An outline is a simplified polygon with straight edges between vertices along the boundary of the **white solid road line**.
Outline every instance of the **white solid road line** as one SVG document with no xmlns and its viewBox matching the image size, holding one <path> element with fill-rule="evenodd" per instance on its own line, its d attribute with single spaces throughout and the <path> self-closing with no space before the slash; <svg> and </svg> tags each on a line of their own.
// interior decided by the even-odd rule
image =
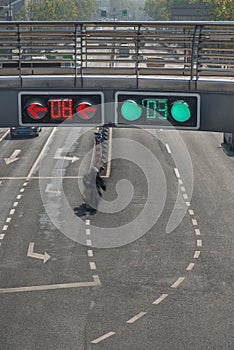
<svg viewBox="0 0 234 350">
<path fill-rule="evenodd" d="M 57 128 L 55 127 L 52 131 L 43 147 L 41 151 L 33 165 L 26 178 L 27 179 L 31 178 L 31 177 L 35 170 L 38 164 L 43 156 L 44 153 L 46 148 L 50 142 Z"/>
<path fill-rule="evenodd" d="M 135 322 L 144 316 L 147 312 L 141 312 L 139 313 L 127 321 L 128 324 L 131 324 Z"/>
<path fill-rule="evenodd" d="M 116 333 L 114 332 L 109 332 L 100 337 L 96 339 L 91 341 L 91 343 L 96 344 L 114 335 Z"/>
<path fill-rule="evenodd" d="M 113 130 L 114 129 L 110 128 L 110 133 L 108 145 L 109 145 L 108 152 L 107 167 L 106 176 L 103 177 L 108 178 L 110 177 L 111 163 L 112 147 L 112 138 Z"/>
<path fill-rule="evenodd" d="M 23 292 L 36 291 L 53 290 L 62 289 L 66 289 L 84 287 L 89 287 L 96 286 L 101 284 L 100 280 L 98 276 L 94 275 L 93 277 L 93 281 L 89 282 L 83 282 L 71 283 L 61 284 L 43 285 L 33 286 L 21 287 L 5 288 L 1 288 L 0 291 L 1 294 L 8 293 Z"/>
</svg>

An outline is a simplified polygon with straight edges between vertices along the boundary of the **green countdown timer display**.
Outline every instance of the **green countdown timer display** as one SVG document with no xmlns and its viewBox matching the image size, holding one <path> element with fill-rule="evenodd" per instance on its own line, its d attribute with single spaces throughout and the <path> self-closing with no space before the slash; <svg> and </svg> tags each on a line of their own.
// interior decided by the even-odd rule
<svg viewBox="0 0 234 350">
<path fill-rule="evenodd" d="M 127 126 L 133 125 L 145 127 L 159 127 L 185 129 L 199 129 L 200 123 L 200 97 L 198 94 L 172 93 L 132 92 L 117 92 L 115 97 L 116 109 L 115 122 L 117 126 Z"/>
</svg>

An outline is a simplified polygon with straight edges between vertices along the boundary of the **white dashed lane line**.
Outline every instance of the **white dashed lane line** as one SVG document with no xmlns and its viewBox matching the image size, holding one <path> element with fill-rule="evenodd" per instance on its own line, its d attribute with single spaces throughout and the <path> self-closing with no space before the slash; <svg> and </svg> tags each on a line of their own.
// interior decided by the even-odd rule
<svg viewBox="0 0 234 350">
<path fill-rule="evenodd" d="M 200 255 L 201 252 L 199 251 L 195 251 L 194 256 L 195 259 L 198 259 Z"/>
<path fill-rule="evenodd" d="M 168 297 L 168 294 L 162 294 L 160 297 L 155 300 L 152 304 L 157 305 L 161 303 L 162 301 Z"/>
<path fill-rule="evenodd" d="M 116 333 L 114 332 L 111 332 L 107 333 L 100 337 L 96 339 L 91 341 L 91 343 L 96 344 L 97 344 L 110 337 L 114 335 Z"/>
<path fill-rule="evenodd" d="M 141 318 L 147 314 L 147 312 L 143 312 L 143 311 L 139 313 L 127 321 L 128 324 L 131 324 L 137 321 Z"/>
</svg>

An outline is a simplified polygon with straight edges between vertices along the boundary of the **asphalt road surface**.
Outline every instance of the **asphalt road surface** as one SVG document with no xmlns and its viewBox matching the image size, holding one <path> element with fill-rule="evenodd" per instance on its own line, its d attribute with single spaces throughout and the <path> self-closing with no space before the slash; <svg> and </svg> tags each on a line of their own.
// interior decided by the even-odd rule
<svg viewBox="0 0 234 350">
<path fill-rule="evenodd" d="M 97 213 L 86 211 L 84 204 L 81 185 L 83 177 L 90 168 L 93 155 L 93 130 L 85 128 L 43 128 L 39 137 L 11 139 L 5 130 L 0 130 L 0 313 L 0 350 L 65 350 L 104 350 L 187 350 L 234 349 L 233 321 L 234 309 L 233 295 L 234 291 L 234 158 L 224 153 L 221 147 L 222 134 L 195 132 L 179 132 L 160 130 L 114 129 L 109 149 L 113 158 L 108 165 L 110 171 L 105 178 L 107 189 L 100 200 Z"/>
</svg>

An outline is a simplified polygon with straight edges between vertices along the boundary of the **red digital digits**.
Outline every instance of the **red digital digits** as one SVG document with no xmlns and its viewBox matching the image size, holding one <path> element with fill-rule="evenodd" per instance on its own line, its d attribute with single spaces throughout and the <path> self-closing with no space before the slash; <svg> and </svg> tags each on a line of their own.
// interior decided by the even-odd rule
<svg viewBox="0 0 234 350">
<path fill-rule="evenodd" d="M 73 110 L 72 99 L 50 99 L 49 102 L 50 110 L 50 114 L 52 119 L 65 119 L 72 118 L 73 112 Z"/>
</svg>

